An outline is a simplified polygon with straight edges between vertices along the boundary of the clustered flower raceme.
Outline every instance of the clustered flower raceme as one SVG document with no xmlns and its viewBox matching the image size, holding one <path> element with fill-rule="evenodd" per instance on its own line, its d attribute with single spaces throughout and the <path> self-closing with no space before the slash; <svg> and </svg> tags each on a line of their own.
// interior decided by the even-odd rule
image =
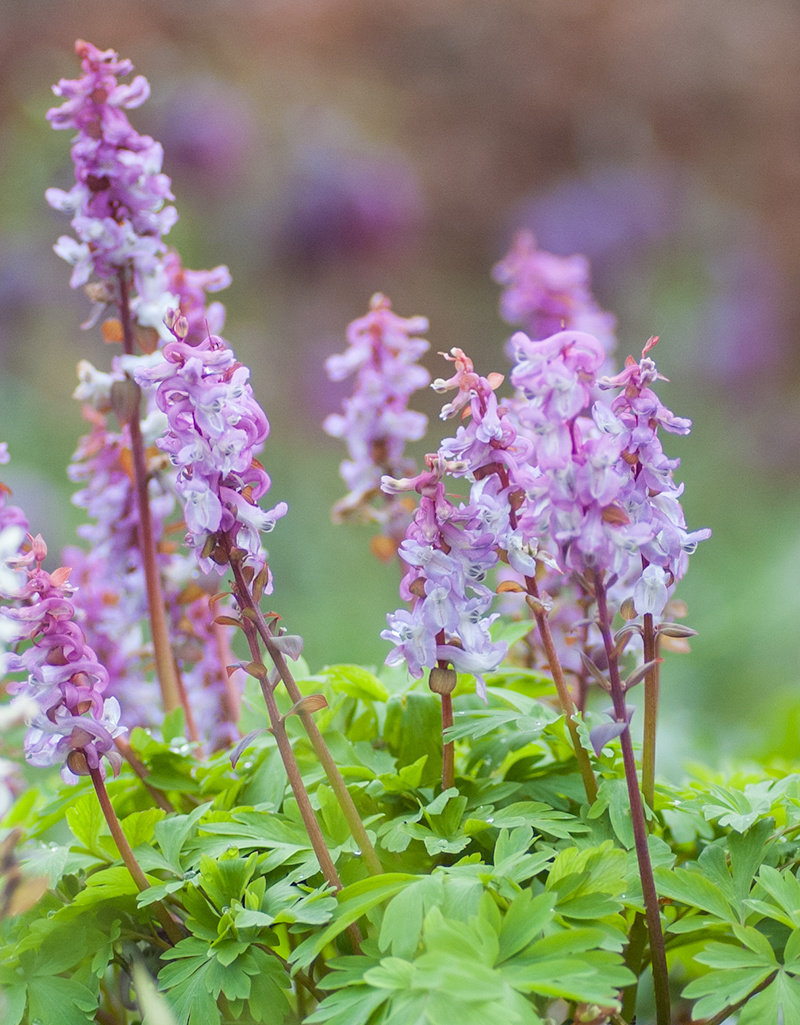
<svg viewBox="0 0 800 1025">
<path fill-rule="evenodd" d="M 396 539 L 392 552 L 407 526 L 409 515 L 402 503 L 389 499 L 379 508 L 375 502 L 383 475 L 399 478 L 413 472 L 413 464 L 404 454 L 405 443 L 423 438 L 427 425 L 426 415 L 407 409 L 412 392 L 429 384 L 430 376 L 416 361 L 429 347 L 429 342 L 417 336 L 428 329 L 427 319 L 421 316 L 403 318 L 392 312 L 390 300 L 380 293 L 372 297 L 367 315 L 352 322 L 347 329 L 348 351 L 327 359 L 325 368 L 331 380 L 338 381 L 356 373 L 354 393 L 344 401 L 344 413 L 327 416 L 323 426 L 328 434 L 346 440 L 350 458 L 342 462 L 340 472 L 350 492 L 333 507 L 333 518 L 338 522 L 348 515 L 356 514 L 381 523 L 386 536 Z"/>
<path fill-rule="evenodd" d="M 520 332 L 511 338 L 517 360 L 510 379 L 527 401 L 515 409 L 520 428 L 532 442 L 532 457 L 541 474 L 523 514 L 533 533 L 552 540 L 562 571 L 607 570 L 621 579 L 627 575 L 641 545 L 651 538 L 651 529 L 646 522 L 630 522 L 618 500 L 628 475 L 620 466 L 622 447 L 620 440 L 598 430 L 587 413 L 597 375 L 606 355 L 597 338 L 582 332 L 569 331 L 535 342 Z"/>
<path fill-rule="evenodd" d="M 541 340 L 566 329 L 592 334 L 599 340 L 607 355 L 616 348 L 615 317 L 599 307 L 591 293 L 589 263 L 585 257 L 578 255 L 563 257 L 539 249 L 532 232 L 523 230 L 518 233 L 508 254 L 493 270 L 494 280 L 505 287 L 501 299 L 501 314 L 508 323 L 521 326 L 530 339 Z"/>
<path fill-rule="evenodd" d="M 130 124 L 124 110 L 138 107 L 149 97 L 149 86 L 144 76 L 136 76 L 130 84 L 119 84 L 116 78 L 130 74 L 133 65 L 112 50 L 102 51 L 80 39 L 75 48 L 82 61 L 83 75 L 75 80 L 61 80 L 54 88 L 56 95 L 66 98 L 61 106 L 49 111 L 47 117 L 54 128 L 78 131 L 71 148 L 77 183 L 67 192 L 51 187 L 45 196 L 52 207 L 72 214 L 72 226 L 78 239 L 62 235 L 55 251 L 74 266 L 71 282 L 73 289 L 86 284 L 93 273 L 103 280 L 118 276 L 121 271 L 131 268 L 141 310 L 138 320 L 144 323 L 144 306 L 150 307 L 149 324 L 159 330 L 166 305 L 175 305 L 174 298 L 167 304 L 159 255 L 165 250 L 162 238 L 177 221 L 177 211 L 164 201 L 173 199 L 169 178 L 162 172 L 163 148 L 149 136 L 139 134 Z"/>
<path fill-rule="evenodd" d="M 633 590 L 633 603 L 637 614 L 661 615 L 677 580 L 685 574 L 689 557 L 699 542 L 710 537 L 711 530 L 688 531 L 680 500 L 684 485 L 677 485 L 672 475 L 681 460 L 666 458 L 658 433 L 659 426 L 670 433 L 686 435 L 691 431 L 691 420 L 676 416 L 662 404 L 650 386 L 658 379 L 665 380 L 648 354 L 659 339 L 652 337 L 643 348 L 641 360 L 637 362 L 629 356 L 622 372 L 612 377 L 601 378 L 597 383 L 604 389 L 623 388 L 608 408 L 598 403 L 593 413 L 597 426 L 621 445 L 623 466 L 629 471 L 622 497 L 622 504 L 631 522 L 648 522 L 653 535 L 640 549 L 643 571 Z"/>
<path fill-rule="evenodd" d="M 6 654 L 6 671 L 27 673 L 27 679 L 10 683 L 7 688 L 10 693 L 34 702 L 40 711 L 31 719 L 25 742 L 25 758 L 35 766 L 49 766 L 62 763 L 61 776 L 67 782 L 74 782 L 94 769 L 104 775 L 103 757 L 108 760 L 116 773 L 121 762 L 113 740 L 125 730 L 119 725 L 120 707 L 115 697 L 103 698 L 109 677 L 74 620 L 75 608 L 71 600 L 74 589 L 69 585 L 70 568 L 63 567 L 50 573 L 42 568 L 48 550 L 40 535 L 29 537 L 30 549 L 11 560 L 11 568 L 24 572 L 27 578 L 13 597 L 13 603 L 0 609 L 2 619 L 13 626 L 15 642 L 30 644 L 20 652 Z"/>
<path fill-rule="evenodd" d="M 19 507 L 8 504 L 8 496 L 12 493 L 6 485 L 0 482 L 0 595 L 11 595 L 15 593 L 20 582 L 20 574 L 9 567 L 8 560 L 17 554 L 29 528 L 27 518 Z M 7 444 L 0 441 L 0 465 L 9 463 Z M 2 667 L 2 645 L 4 638 L 2 623 L 0 623 L 0 671 Z"/>
<path fill-rule="evenodd" d="M 397 552 L 407 565 L 400 589 L 401 597 L 412 604 L 410 610 L 401 609 L 387 616 L 388 627 L 380 636 L 396 644 L 385 661 L 392 666 L 405 661 L 412 676 L 420 678 L 425 668 L 445 667 L 449 663 L 456 669 L 476 676 L 479 693 L 486 694 L 483 674 L 496 669 L 505 657 L 507 645 L 491 641 L 489 627 L 497 615 L 487 615 L 494 593 L 484 582 L 487 572 L 497 561 L 493 534 L 487 531 L 473 508 L 463 504 L 457 507 L 447 498 L 442 477 L 448 468 L 441 454 L 426 457 L 428 469 L 412 479 L 383 478 L 382 486 L 389 494 L 415 489 L 421 495 L 419 507 Z"/>
<path fill-rule="evenodd" d="M 93 427 L 81 440 L 68 471 L 71 479 L 86 485 L 72 500 L 86 511 L 90 522 L 79 527 L 78 534 L 90 543 L 88 553 L 71 547 L 63 556 L 81 586 L 75 598 L 88 637 L 110 674 L 109 692 L 129 699 L 122 702 L 126 725 L 151 725 L 158 708 L 155 681 L 146 674 L 153 656 L 140 625 L 147 615 L 143 562 L 139 542 L 139 515 L 131 469 L 131 444 L 128 424 L 113 430 L 108 415 L 116 405 L 114 388 L 122 388 L 127 376 L 144 367 L 164 364 L 159 350 L 151 355 L 113 357 L 111 373 L 103 373 L 84 360 L 78 364 L 79 384 L 74 397 L 84 402 L 84 416 Z M 170 536 L 176 501 L 176 468 L 155 443 L 167 426 L 167 417 L 156 405 L 154 384 L 144 388 L 145 416 L 140 426 L 146 449 L 152 530 L 158 546 L 158 560 L 165 600 L 171 613 L 172 634 L 183 685 L 192 698 L 194 716 L 201 734 L 213 740 L 229 731 L 229 718 L 220 707 L 226 676 L 225 663 L 217 655 L 217 645 L 196 645 L 194 624 L 200 616 L 212 626 L 208 592 L 200 590 L 207 608 L 185 617 L 185 594 L 198 567 L 193 555 L 181 555 Z M 226 287 L 231 278 L 225 266 L 209 271 L 186 271 L 176 253 L 168 252 L 164 258 L 165 271 L 195 340 L 202 340 L 205 325 L 223 326 L 225 307 L 219 301 L 206 306 L 205 293 Z"/>
<path fill-rule="evenodd" d="M 188 532 L 185 540 L 195 551 L 202 571 L 224 573 L 228 558 L 217 549 L 221 534 L 245 552 L 257 571 L 267 564 L 260 540 L 288 510 L 284 501 L 266 513 L 256 503 L 270 488 L 270 478 L 256 458 L 269 432 L 268 420 L 252 394 L 248 368 L 237 362 L 233 352 L 222 337 L 210 335 L 194 346 L 186 342 L 188 321 L 174 310 L 166 319 L 174 338 L 162 350 L 164 359 L 160 364 L 134 372 L 135 381 L 145 387 L 157 383 L 156 402 L 168 419 L 168 430 L 158 443 L 170 456 L 177 469 L 176 489 L 184 506 L 184 516 Z M 268 579 L 267 592 L 272 588 Z"/>
<path fill-rule="evenodd" d="M 495 392 L 503 377 L 480 378 L 461 349 L 452 349 L 453 377 L 432 382 L 435 391 L 457 390 L 456 398 L 442 409 L 443 419 L 460 413 L 470 419 L 428 459 L 429 472 L 409 480 L 383 479 L 386 491 L 417 489 L 422 495 L 420 509 L 398 553 L 409 565 L 400 595 L 413 602 L 411 612 L 395 612 L 382 636 L 395 642 L 389 663 L 406 659 L 413 676 L 443 661 L 434 638 L 443 628 L 457 635 L 463 603 L 468 600 L 463 581 L 479 581 L 482 601 L 470 610 L 486 618 L 492 595 L 483 582 L 487 571 L 500 557 L 522 580 L 500 586 L 533 593 L 531 585 L 546 570 L 559 574 L 559 590 L 568 589 L 581 612 L 583 653 L 596 652 L 599 636 L 588 615 L 593 574 L 605 575 L 620 603 L 631 594 L 637 612 L 663 613 L 672 583 L 684 572 L 687 555 L 710 531 L 687 532 L 678 499 L 682 489 L 671 478 L 678 461 L 665 458 L 656 434 L 658 425 L 685 434 L 691 426 L 665 409 L 648 386 L 658 375 L 645 349 L 641 365 L 630 362 L 620 377 L 604 379 L 604 387 L 626 387 L 610 408 L 599 402 L 590 408 L 606 353 L 598 339 L 583 332 L 565 331 L 537 342 L 518 332 L 512 339 L 517 362 L 510 377 L 519 397 L 507 406 L 498 403 Z M 469 501 L 457 509 L 444 498 L 443 473 L 472 480 Z M 459 556 L 478 576 L 453 571 L 451 551 L 456 545 L 444 528 L 462 538 Z M 552 603 L 544 592 L 545 608 Z"/>
</svg>

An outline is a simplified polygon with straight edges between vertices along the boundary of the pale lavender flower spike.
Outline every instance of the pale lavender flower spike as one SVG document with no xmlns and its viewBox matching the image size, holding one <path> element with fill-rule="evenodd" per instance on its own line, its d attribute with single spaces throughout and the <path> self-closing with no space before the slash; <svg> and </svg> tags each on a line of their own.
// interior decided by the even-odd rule
<svg viewBox="0 0 800 1025">
<path fill-rule="evenodd" d="M 340 472 L 350 492 L 333 506 L 333 518 L 336 523 L 353 514 L 379 522 L 386 538 L 390 539 L 388 555 L 392 556 L 408 522 L 409 515 L 401 501 L 388 499 L 381 505 L 374 501 L 380 494 L 381 476 L 399 478 L 413 472 L 413 463 L 404 454 L 405 443 L 423 438 L 427 425 L 426 415 L 407 409 L 411 393 L 428 385 L 431 376 L 416 361 L 429 347 L 429 342 L 417 336 L 428 329 L 428 320 L 421 316 L 402 318 L 392 311 L 390 300 L 379 292 L 371 298 L 369 312 L 349 325 L 347 333 L 349 347 L 345 353 L 330 357 L 325 364 L 330 380 L 339 381 L 355 373 L 356 381 L 352 395 L 344 401 L 344 412 L 327 416 L 323 426 L 327 433 L 346 441 L 350 457 L 342 462 Z M 373 550 L 382 556 L 382 549 L 373 544 Z"/>
<path fill-rule="evenodd" d="M 505 287 L 501 299 L 501 314 L 508 323 L 520 326 L 534 340 L 544 339 L 563 330 L 574 330 L 594 334 L 607 354 L 616 349 L 615 318 L 611 313 L 602 310 L 593 298 L 590 286 L 590 270 L 588 260 L 582 255 L 563 257 L 538 249 L 534 234 L 524 229 L 518 233 L 508 254 L 493 270 L 494 280 Z"/>
<path fill-rule="evenodd" d="M 132 265 L 137 292 L 144 295 L 148 290 L 144 279 L 158 269 L 158 258 L 164 249 L 163 237 L 177 221 L 177 211 L 164 201 L 173 199 L 169 179 L 161 170 L 164 149 L 150 137 L 141 135 L 131 127 L 124 110 L 140 106 L 149 97 L 149 86 L 144 76 L 138 76 L 129 84 L 119 84 L 116 77 L 128 75 L 134 66 L 112 50 L 102 51 L 82 40 L 76 41 L 76 51 L 82 62 L 83 75 L 77 80 L 62 79 L 53 89 L 56 95 L 64 97 L 64 103 L 46 114 L 54 129 L 74 129 L 78 133 L 72 143 L 72 157 L 76 172 L 76 184 L 67 192 L 52 187 L 45 192 L 50 206 L 73 215 L 72 226 L 78 239 L 62 235 L 55 248 L 57 253 L 74 266 L 71 282 L 73 289 L 85 285 L 93 272 L 103 279 L 116 276 L 120 269 Z"/>
<path fill-rule="evenodd" d="M 488 615 L 494 593 L 483 582 L 486 573 L 497 561 L 498 557 L 492 546 L 495 538 L 484 526 L 478 513 L 469 505 L 454 506 L 447 498 L 442 478 L 448 468 L 442 456 L 426 456 L 429 469 L 413 479 L 395 480 L 384 477 L 383 486 L 389 494 L 414 489 L 421 495 L 419 508 L 397 553 L 408 565 L 400 587 L 400 596 L 411 603 L 411 610 L 401 609 L 387 616 L 388 627 L 380 635 L 395 645 L 385 661 L 390 665 L 406 663 L 411 676 L 419 678 L 425 669 L 449 663 L 457 670 L 475 676 L 479 695 L 486 697 L 484 674 L 497 668 L 507 653 L 507 644 L 492 641 L 488 628 L 498 615 Z"/>
<path fill-rule="evenodd" d="M 83 632 L 74 621 L 75 608 L 70 599 L 74 590 L 68 583 L 70 568 L 62 568 L 50 573 L 41 568 L 48 550 L 40 535 L 31 539 L 29 534 L 30 551 L 11 560 L 12 567 L 25 572 L 27 579 L 15 596 L 14 604 L 0 610 L 5 621 L 13 625 L 17 640 L 33 642 L 20 654 L 7 654 L 5 669 L 9 672 L 26 672 L 27 680 L 8 684 L 8 692 L 36 702 L 40 711 L 32 718 L 25 742 L 25 757 L 32 765 L 47 766 L 62 763 L 61 776 L 67 782 L 73 782 L 93 769 L 104 775 L 102 759 L 107 758 L 116 773 L 122 761 L 113 742 L 125 729 L 119 725 L 120 708 L 116 699 L 102 696 L 108 684 L 108 674 L 86 642 Z"/>
<path fill-rule="evenodd" d="M 177 468 L 176 488 L 184 506 L 188 545 L 195 549 L 202 571 L 224 573 L 228 561 L 215 551 L 221 534 L 246 552 L 258 572 L 266 563 L 260 536 L 272 530 L 277 520 L 289 510 L 285 502 L 278 503 L 271 511 L 263 511 L 256 502 L 270 489 L 270 478 L 256 458 L 269 432 L 269 421 L 253 396 L 248 369 L 237 361 L 233 352 L 222 337 L 209 335 L 193 346 L 184 340 L 189 330 L 186 318 L 173 311 L 166 321 L 174 337 L 163 349 L 164 361 L 156 366 L 135 371 L 135 380 L 145 387 L 157 383 L 156 401 L 168 420 L 168 430 L 159 442 Z"/>
</svg>

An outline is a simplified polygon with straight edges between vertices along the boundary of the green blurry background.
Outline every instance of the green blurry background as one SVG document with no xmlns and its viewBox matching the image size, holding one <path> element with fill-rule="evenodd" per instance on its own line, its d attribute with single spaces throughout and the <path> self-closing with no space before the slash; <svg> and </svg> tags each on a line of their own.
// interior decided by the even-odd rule
<svg viewBox="0 0 800 1025">
<path fill-rule="evenodd" d="M 791 0 L 597 0 L 150 0 L 0 0 L 0 431 L 13 457 L 2 476 L 54 549 L 71 540 L 78 518 L 64 470 L 83 424 L 71 397 L 76 360 L 109 361 L 97 330 L 80 331 L 88 302 L 68 288 L 69 270 L 50 249 L 68 225 L 43 202 L 47 185 L 70 186 L 69 138 L 44 122 L 54 80 L 77 77 L 76 36 L 127 55 L 152 84 L 152 99 L 130 119 L 163 143 L 181 220 L 169 237 L 190 267 L 231 266 L 226 337 L 253 372 L 253 384 L 273 426 L 263 460 L 273 477 L 273 496 L 290 504 L 269 545 L 276 584 L 272 605 L 304 637 L 311 666 L 340 661 L 382 662 L 388 648 L 378 635 L 397 600 L 397 568 L 372 561 L 365 531 L 330 525 L 329 506 L 344 491 L 336 472 L 343 453 L 319 426 L 345 394 L 325 381 L 324 358 L 344 348 L 344 330 L 379 289 L 402 315 L 426 314 L 431 322 L 428 367 L 438 377 L 444 366 L 436 352 L 460 344 L 483 373 L 507 369 L 501 348 L 511 329 L 500 321 L 490 272 L 518 226 L 530 226 L 546 249 L 590 256 L 598 301 L 619 316 L 620 361 L 656 333 L 664 402 L 696 425 L 691 437 L 668 439 L 668 454 L 681 456 L 688 524 L 712 527 L 679 591 L 700 634 L 689 656 L 670 656 L 664 671 L 663 768 L 674 771 L 688 760 L 774 753 L 795 757 L 800 743 L 800 596 L 800 299 L 800 8 Z M 442 435 L 434 395 L 424 395 L 417 406 L 432 415 L 429 451 Z"/>
</svg>

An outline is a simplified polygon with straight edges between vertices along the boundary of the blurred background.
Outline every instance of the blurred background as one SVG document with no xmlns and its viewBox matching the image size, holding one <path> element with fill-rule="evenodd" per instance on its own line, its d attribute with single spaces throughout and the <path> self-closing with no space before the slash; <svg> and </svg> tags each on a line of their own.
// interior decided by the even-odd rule
<svg viewBox="0 0 800 1025">
<path fill-rule="evenodd" d="M 325 379 L 324 359 L 343 350 L 346 324 L 365 312 L 372 292 L 385 291 L 399 314 L 430 318 L 428 369 L 438 377 L 445 366 L 436 353 L 459 344 L 483 372 L 508 370 L 501 347 L 512 330 L 500 320 L 491 270 L 520 226 L 531 227 L 544 249 L 590 257 L 596 300 L 619 318 L 619 361 L 657 333 L 662 401 L 695 424 L 691 437 L 667 439 L 667 454 L 680 457 L 688 525 L 713 528 L 679 590 L 698 634 L 691 655 L 669 655 L 663 674 L 662 768 L 675 774 L 691 759 L 716 761 L 771 753 L 796 759 L 800 743 L 800 7 L 792 0 L 492 0 L 43 0 L 0 0 L 0 434 L 13 458 L 2 477 L 54 549 L 71 540 L 77 518 L 64 468 L 84 427 L 72 394 L 77 359 L 109 364 L 98 330 L 80 331 L 89 303 L 68 288 L 69 270 L 51 251 L 68 224 L 43 201 L 45 187 L 70 185 L 69 136 L 45 123 L 53 81 L 80 73 L 72 45 L 78 36 L 130 58 L 151 83 L 152 97 L 130 120 L 163 143 L 181 220 L 168 237 L 190 267 L 230 266 L 226 338 L 253 371 L 253 386 L 273 425 L 263 460 L 273 477 L 272 499 L 289 501 L 290 511 L 269 540 L 276 587 L 272 602 L 293 632 L 303 633 L 311 667 L 342 661 L 381 663 L 389 647 L 378 636 L 397 603 L 397 568 L 372 559 L 367 529 L 330 525 L 330 506 L 344 491 L 337 472 L 343 451 L 319 426 L 347 391 Z M 427 450 L 434 450 L 444 432 L 432 393 L 415 403 L 432 417 Z"/>
</svg>

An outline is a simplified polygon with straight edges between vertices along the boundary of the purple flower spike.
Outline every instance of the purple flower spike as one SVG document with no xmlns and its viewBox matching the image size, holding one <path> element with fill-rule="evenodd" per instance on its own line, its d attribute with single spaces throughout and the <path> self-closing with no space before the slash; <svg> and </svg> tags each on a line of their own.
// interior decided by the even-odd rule
<svg viewBox="0 0 800 1025">
<path fill-rule="evenodd" d="M 417 336 L 429 328 L 425 317 L 402 318 L 392 311 L 389 299 L 379 293 L 372 297 L 368 314 L 350 324 L 347 333 L 349 348 L 345 353 L 330 357 L 325 364 L 330 380 L 339 381 L 355 372 L 356 381 L 353 393 L 344 403 L 344 413 L 330 415 L 324 422 L 326 433 L 346 440 L 350 457 L 341 464 L 340 472 L 350 491 L 333 508 L 333 520 L 338 522 L 350 515 L 357 515 L 380 523 L 385 536 L 394 540 L 392 554 L 408 523 L 408 515 L 401 501 L 388 498 L 380 508 L 375 500 L 380 494 L 381 476 L 401 477 L 413 471 L 413 463 L 404 454 L 405 443 L 423 438 L 427 427 L 427 416 L 407 408 L 411 393 L 426 386 L 430 379 L 428 372 L 415 362 L 429 347 L 429 342 Z"/>
<path fill-rule="evenodd" d="M 659 339 L 651 338 L 644 347 L 639 362 L 629 356 L 622 372 L 613 377 L 600 378 L 598 385 L 605 389 L 623 388 L 622 392 L 607 407 L 597 403 L 592 412 L 596 425 L 621 448 L 622 457 L 618 465 L 625 479 L 620 498 L 630 520 L 640 525 L 649 524 L 650 536 L 642 546 L 640 553 L 644 568 L 633 590 L 634 607 L 639 614 L 661 614 L 677 580 L 685 574 L 689 556 L 696 549 L 698 542 L 711 536 L 710 528 L 689 532 L 680 502 L 683 486 L 674 482 L 673 473 L 680 461 L 668 459 L 663 451 L 658 434 L 659 426 L 670 433 L 689 434 L 692 421 L 676 416 L 662 404 L 651 386 L 659 379 L 664 380 L 649 353 Z"/>
<path fill-rule="evenodd" d="M 45 194 L 50 206 L 73 215 L 72 226 L 78 240 L 62 235 L 55 248 L 57 253 L 74 266 L 71 282 L 73 289 L 85 285 L 93 272 L 102 279 L 115 277 L 121 268 L 132 265 L 137 292 L 146 294 L 145 278 L 158 270 L 158 258 L 165 248 L 162 239 L 178 219 L 175 208 L 164 203 L 173 198 L 168 177 L 161 172 L 163 149 L 158 142 L 133 130 L 124 111 L 141 105 L 149 97 L 149 86 L 145 78 L 139 75 L 129 84 L 119 84 L 116 77 L 130 74 L 133 65 L 111 50 L 103 51 L 80 39 L 75 49 L 82 62 L 83 75 L 77 80 L 62 80 L 53 88 L 56 95 L 64 98 L 64 103 L 46 114 L 54 128 L 76 130 L 71 150 L 76 172 L 76 183 L 69 192 L 51 187 Z"/>
<path fill-rule="evenodd" d="M 584 256 L 561 257 L 537 248 L 536 240 L 530 231 L 520 231 L 516 237 L 510 252 L 494 269 L 493 278 L 504 287 L 501 303 L 501 314 L 507 322 L 520 326 L 534 340 L 544 339 L 564 330 L 575 330 L 596 335 L 606 355 L 616 349 L 615 316 L 600 309 L 591 294 L 589 263 Z"/>
<path fill-rule="evenodd" d="M 102 758 L 106 758 L 117 773 L 122 760 L 112 741 L 125 730 L 119 725 L 120 707 L 115 698 L 104 698 L 109 676 L 74 621 L 75 609 L 71 599 L 74 589 L 68 583 L 70 568 L 62 568 L 49 573 L 41 567 L 48 551 L 41 536 L 30 538 L 30 551 L 11 560 L 11 566 L 26 573 L 27 579 L 15 597 L 14 604 L 0 609 L 3 619 L 15 628 L 16 640 L 33 642 L 20 654 L 6 654 L 5 668 L 9 673 L 25 672 L 28 679 L 9 684 L 8 692 L 36 702 L 39 712 L 32 717 L 25 742 L 25 755 L 30 764 L 45 766 L 63 763 L 61 773 L 66 782 L 76 782 L 79 777 L 94 769 L 104 773 Z"/>
<path fill-rule="evenodd" d="M 475 509 L 468 505 L 454 506 L 446 496 L 442 478 L 447 468 L 444 457 L 426 456 L 429 468 L 416 478 L 399 481 L 384 478 L 383 488 L 391 493 L 414 489 L 421 494 L 420 505 L 398 553 L 408 566 L 400 587 L 401 597 L 412 603 L 410 611 L 403 608 L 387 616 L 388 627 L 380 636 L 395 644 L 386 661 L 391 666 L 405 661 L 412 676 L 420 678 L 424 670 L 449 662 L 458 670 L 475 675 L 479 695 L 485 696 L 484 674 L 498 668 L 507 651 L 507 644 L 492 642 L 488 627 L 498 616 L 488 614 L 494 594 L 482 581 L 487 571 L 499 558 L 492 548 L 493 535 L 485 529 Z"/>
<path fill-rule="evenodd" d="M 155 366 L 136 370 L 133 376 L 143 386 L 157 384 L 156 402 L 168 419 L 168 430 L 158 445 L 168 453 L 177 470 L 176 489 L 183 502 L 188 544 L 195 549 L 202 571 L 225 573 L 226 560 L 215 562 L 216 539 L 223 534 L 245 551 L 258 570 L 267 562 L 261 543 L 261 534 L 270 531 L 289 508 L 283 501 L 267 513 L 256 504 L 270 487 L 270 478 L 256 458 L 269 432 L 269 424 L 248 383 L 249 370 L 237 361 L 233 352 L 221 336 L 207 336 L 195 345 L 187 343 L 188 321 L 173 311 L 167 322 L 174 339 L 163 348 L 164 361 Z"/>
</svg>

